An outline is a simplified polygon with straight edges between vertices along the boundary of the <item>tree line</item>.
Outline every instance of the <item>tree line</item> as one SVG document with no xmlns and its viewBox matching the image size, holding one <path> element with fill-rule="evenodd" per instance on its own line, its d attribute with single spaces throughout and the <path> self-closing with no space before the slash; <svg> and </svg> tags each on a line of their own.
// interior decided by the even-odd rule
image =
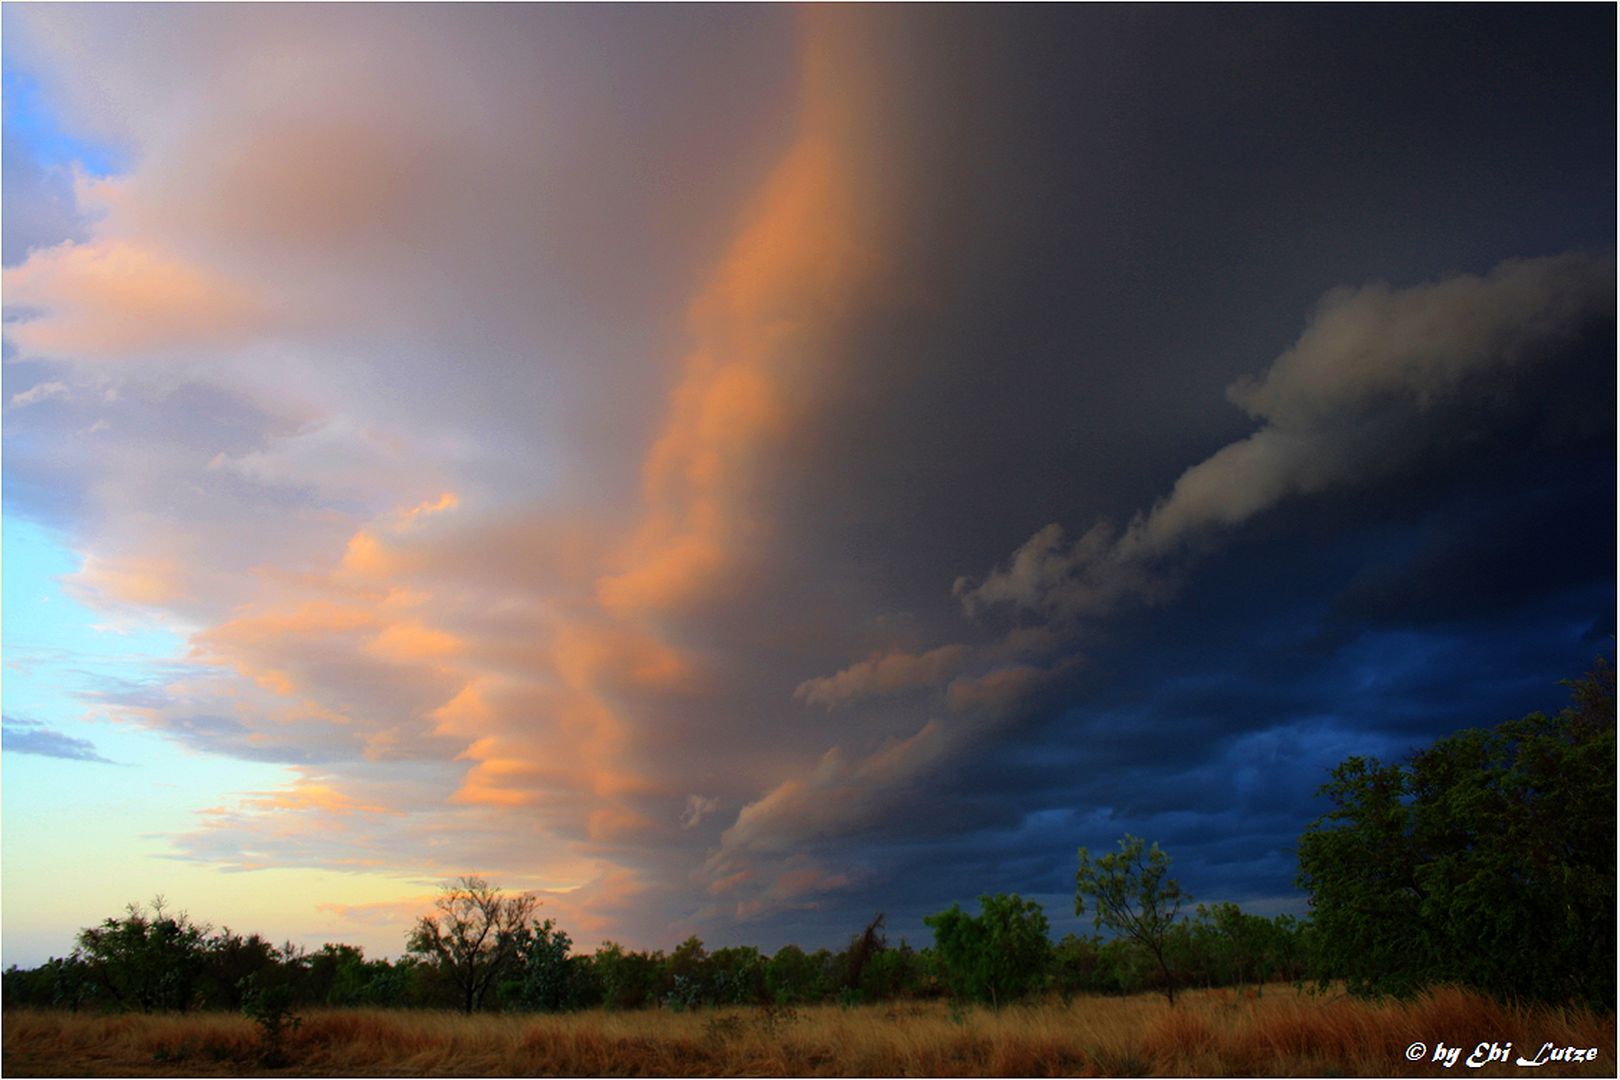
<svg viewBox="0 0 1620 1080">
<path fill-rule="evenodd" d="M 1602 664 L 1572 687 L 1572 704 L 1554 717 L 1536 714 L 1492 728 L 1461 731 L 1393 765 L 1354 756 L 1337 767 L 1322 791 L 1333 809 L 1306 829 L 1299 845 L 1300 883 L 1310 896 L 1310 916 L 1262 918 L 1230 903 L 1198 906 L 1169 874 L 1171 858 L 1156 845 L 1128 834 L 1107 854 L 1079 849 L 1074 911 L 1091 915 L 1096 934 L 1052 940 L 1043 908 L 1015 894 L 982 895 L 976 914 L 955 905 L 924 920 L 934 939 L 922 948 L 889 942 L 880 913 L 837 950 L 713 948 L 693 936 L 669 951 L 637 951 L 610 940 L 585 954 L 553 920 L 537 918 L 538 901 L 469 875 L 446 886 L 431 912 L 411 927 L 401 959 L 368 959 L 358 946 L 330 943 L 315 951 L 197 923 L 159 899 L 80 932 L 74 952 L 33 969 L 8 968 L 3 975 L 4 1005 L 131 1010 L 231 1009 L 267 1016 L 306 1006 L 367 1006 L 546 1011 L 877 1002 L 941 996 L 999 1006 L 1032 995 L 1163 993 L 1173 1005 L 1178 988 L 1343 980 L 1354 994 L 1407 994 L 1441 982 L 1472 986 L 1502 998 L 1613 1007 L 1615 998 L 1615 710 L 1613 670 Z"/>
<path fill-rule="evenodd" d="M 452 928 L 441 911 L 413 927 L 407 954 L 398 959 L 369 959 L 358 946 L 330 943 L 314 951 L 224 929 L 214 931 L 160 905 L 138 906 L 81 933 L 79 949 L 28 971 L 14 966 L 3 973 L 5 1005 L 140 1011 L 243 1010 L 258 992 L 274 987 L 294 1006 L 359 1006 L 541 1011 L 662 1007 L 677 1010 L 729 1005 L 853 1004 L 951 996 L 997 1006 L 1034 994 L 1125 994 L 1165 988 L 1150 954 L 1129 939 L 1068 935 L 1053 943 L 1040 905 L 1013 895 L 982 896 L 978 915 L 955 908 L 928 918 L 937 940 L 925 948 L 889 940 L 879 915 L 839 950 L 786 946 L 769 955 L 749 945 L 710 949 L 694 935 L 667 952 L 634 950 L 609 940 L 592 952 L 574 953 L 570 936 L 551 920 L 495 921 L 486 937 L 476 916 Z M 1302 978 L 1308 970 L 1306 924 L 1288 916 L 1265 920 L 1227 904 L 1201 909 L 1174 929 L 1169 947 L 1177 983 L 1216 986 Z M 483 900 L 508 907 L 502 915 L 531 914 L 532 898 L 503 895 L 481 878 L 462 878 L 446 890 L 440 905 L 473 906 Z"/>
</svg>

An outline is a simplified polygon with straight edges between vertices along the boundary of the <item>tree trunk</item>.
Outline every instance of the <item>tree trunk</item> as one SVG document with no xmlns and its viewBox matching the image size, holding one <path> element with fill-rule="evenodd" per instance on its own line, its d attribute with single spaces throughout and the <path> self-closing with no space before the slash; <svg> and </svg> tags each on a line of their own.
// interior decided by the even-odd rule
<svg viewBox="0 0 1620 1080">
<path fill-rule="evenodd" d="M 1175 986 L 1170 972 L 1161 952 L 1155 951 L 1155 956 L 1160 968 L 1169 1004 L 1173 1007 L 1175 1003 Z"/>
</svg>

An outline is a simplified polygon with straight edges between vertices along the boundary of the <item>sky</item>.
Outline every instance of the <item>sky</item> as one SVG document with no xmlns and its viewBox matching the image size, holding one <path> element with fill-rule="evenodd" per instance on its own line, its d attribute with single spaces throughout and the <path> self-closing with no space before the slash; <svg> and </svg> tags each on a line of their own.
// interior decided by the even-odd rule
<svg viewBox="0 0 1620 1080">
<path fill-rule="evenodd" d="M 1352 754 L 1394 759 L 1451 731 L 1555 708 L 1615 638 L 1615 13 L 1612 7 L 1033 7 L 9 5 L 3 11 L 3 956 L 8 965 L 67 953 L 77 930 L 156 894 L 213 926 L 394 956 L 441 881 L 466 872 L 532 892 L 577 942 L 840 945 L 881 910 L 893 937 L 928 942 L 923 916 L 988 892 L 1040 900 L 1057 933 L 1091 930 L 1072 914 L 1076 848 L 1107 849 L 1128 832 L 1159 842 L 1195 899 L 1302 913 L 1294 850 L 1332 767 Z"/>
</svg>

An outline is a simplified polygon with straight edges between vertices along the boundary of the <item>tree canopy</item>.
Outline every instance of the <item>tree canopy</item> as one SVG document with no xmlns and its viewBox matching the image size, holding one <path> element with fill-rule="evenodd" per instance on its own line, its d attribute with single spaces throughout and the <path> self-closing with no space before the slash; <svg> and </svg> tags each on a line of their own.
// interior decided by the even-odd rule
<svg viewBox="0 0 1620 1080">
<path fill-rule="evenodd" d="M 1170 1004 L 1175 1002 L 1175 981 L 1168 959 L 1168 946 L 1183 904 L 1191 899 L 1168 874 L 1170 859 L 1155 842 L 1149 848 L 1143 839 L 1127 834 L 1119 842 L 1119 851 L 1092 858 L 1087 848 L 1080 847 L 1076 886 L 1075 914 L 1084 914 L 1088 897 L 1093 902 L 1095 927 L 1111 929 L 1147 949 L 1159 968 Z"/>
<path fill-rule="evenodd" d="M 1537 713 L 1490 728 L 1462 730 L 1394 765 L 1354 756 L 1337 767 L 1322 792 L 1334 807 L 1306 831 L 1300 842 L 1300 885 L 1309 891 L 1317 941 L 1326 968 L 1344 976 L 1355 992 L 1405 994 L 1438 982 L 1463 983 L 1506 998 L 1613 1005 L 1615 998 L 1616 750 L 1613 670 L 1602 665 L 1573 686 L 1573 703 L 1554 717 Z"/>
<path fill-rule="evenodd" d="M 463 1011 L 470 1013 L 481 1006 L 490 988 L 515 965 L 527 936 L 529 920 L 538 902 L 530 893 L 507 897 L 485 879 L 473 876 L 464 876 L 445 886 L 435 905 L 437 914 L 421 917 L 409 936 L 408 949 L 412 953 L 434 958 L 459 989 Z"/>
<path fill-rule="evenodd" d="M 1046 915 L 1038 903 L 1022 899 L 1017 894 L 980 896 L 980 915 L 970 916 L 957 905 L 923 920 L 934 932 L 936 953 L 943 973 L 952 992 L 997 1006 L 1043 987 L 1050 967 L 1052 951 Z"/>
</svg>

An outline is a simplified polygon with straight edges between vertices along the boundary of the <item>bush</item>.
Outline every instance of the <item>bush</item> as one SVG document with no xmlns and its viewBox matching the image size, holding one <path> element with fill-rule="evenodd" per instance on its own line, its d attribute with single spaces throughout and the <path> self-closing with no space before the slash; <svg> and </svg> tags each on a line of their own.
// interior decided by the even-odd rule
<svg viewBox="0 0 1620 1080">
<path fill-rule="evenodd" d="M 1051 960 L 1047 918 L 1038 903 L 1012 895 L 981 896 L 979 916 L 969 916 L 956 905 L 923 921 L 935 934 L 935 950 L 951 993 L 998 1006 L 1044 987 Z"/>
</svg>

